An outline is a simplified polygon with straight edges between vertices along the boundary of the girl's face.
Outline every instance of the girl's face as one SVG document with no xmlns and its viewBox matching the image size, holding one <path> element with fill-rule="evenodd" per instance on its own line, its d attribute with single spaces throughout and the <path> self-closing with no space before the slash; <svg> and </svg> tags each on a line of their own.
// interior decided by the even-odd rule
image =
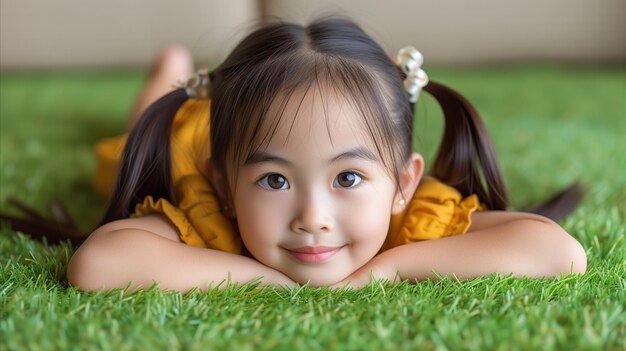
<svg viewBox="0 0 626 351">
<path fill-rule="evenodd" d="M 369 261 L 380 250 L 388 231 L 393 202 L 396 197 L 396 187 L 380 160 L 372 141 L 361 123 L 361 118 L 350 103 L 333 94 L 324 94 L 322 99 L 315 87 L 308 90 L 309 94 L 294 94 L 287 104 L 281 121 L 267 147 L 262 148 L 242 165 L 238 173 L 236 191 L 233 195 L 234 207 L 241 236 L 250 253 L 260 262 L 285 274 L 297 282 L 320 286 L 332 284 L 340 281 Z M 280 113 L 278 106 L 271 106 L 268 122 Z M 325 114 L 329 117 L 327 126 Z"/>
</svg>

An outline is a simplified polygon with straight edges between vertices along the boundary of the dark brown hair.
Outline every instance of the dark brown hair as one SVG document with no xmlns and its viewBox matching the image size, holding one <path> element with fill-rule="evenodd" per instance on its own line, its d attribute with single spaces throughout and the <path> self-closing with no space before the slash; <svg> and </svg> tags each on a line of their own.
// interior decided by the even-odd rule
<svg viewBox="0 0 626 351">
<path fill-rule="evenodd" d="M 220 66 L 211 73 L 211 143 L 212 157 L 219 171 L 226 175 L 227 168 L 227 154 L 230 149 L 236 158 L 230 162 L 239 165 L 265 143 L 272 139 L 272 135 L 258 135 L 270 104 L 283 92 L 290 92 L 324 79 L 354 101 L 362 115 L 380 156 L 397 184 L 400 173 L 412 150 L 412 142 L 414 107 L 410 102 L 403 86 L 404 74 L 392 61 L 380 46 L 352 21 L 336 18 L 315 21 L 306 27 L 288 23 L 274 23 L 257 30 L 243 40 Z M 444 109 L 446 128 L 440 149 L 432 167 L 431 174 L 457 189 L 465 196 L 475 193 L 490 209 L 505 210 L 508 203 L 507 193 L 490 139 L 478 114 L 467 100 L 453 90 L 433 81 L 426 88 L 439 102 Z M 271 122 L 275 129 L 279 121 Z M 484 174 L 484 180 L 480 179 L 479 173 Z"/>
<path fill-rule="evenodd" d="M 267 113 L 271 104 L 276 103 L 283 109 L 296 90 L 329 87 L 340 93 L 357 108 L 363 118 L 363 123 L 392 179 L 398 182 L 399 174 L 410 157 L 412 149 L 414 105 L 410 103 L 403 85 L 404 73 L 389 57 L 359 26 L 346 19 L 332 17 L 318 20 L 306 26 L 282 22 L 273 22 L 262 26 L 243 39 L 220 66 L 209 73 L 211 84 L 210 138 L 212 159 L 218 171 L 225 175 L 232 169 L 234 178 L 238 166 L 271 139 L 277 126 L 283 118 L 282 113 L 272 120 Z M 475 193 L 490 210 L 507 210 L 508 195 L 490 138 L 479 115 L 470 103 L 460 93 L 432 80 L 425 88 L 441 105 L 444 113 L 445 127 L 442 141 L 430 171 L 431 175 L 457 189 L 465 197 Z M 164 96 L 147 109 L 128 137 L 121 162 L 113 197 L 101 224 L 128 217 L 136 204 L 148 195 L 173 201 L 171 189 L 169 141 L 171 124 L 176 112 L 188 97 L 182 88 Z M 580 199 L 580 189 L 575 185 L 546 202 L 533 208 L 557 221 L 574 210 Z"/>
</svg>

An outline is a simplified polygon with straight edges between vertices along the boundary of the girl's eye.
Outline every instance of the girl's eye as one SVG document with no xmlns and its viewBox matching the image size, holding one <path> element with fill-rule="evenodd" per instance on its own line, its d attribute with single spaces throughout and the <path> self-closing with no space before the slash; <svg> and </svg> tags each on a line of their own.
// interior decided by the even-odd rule
<svg viewBox="0 0 626 351">
<path fill-rule="evenodd" d="M 289 188 L 289 184 L 286 179 L 286 178 L 279 174 L 273 173 L 275 174 L 269 174 L 260 179 L 258 182 L 262 187 L 268 190 L 283 190 Z"/>
<path fill-rule="evenodd" d="M 348 188 L 353 187 L 361 183 L 362 179 L 357 173 L 353 172 L 341 172 L 335 179 L 333 186 L 343 187 L 344 188 Z"/>
</svg>

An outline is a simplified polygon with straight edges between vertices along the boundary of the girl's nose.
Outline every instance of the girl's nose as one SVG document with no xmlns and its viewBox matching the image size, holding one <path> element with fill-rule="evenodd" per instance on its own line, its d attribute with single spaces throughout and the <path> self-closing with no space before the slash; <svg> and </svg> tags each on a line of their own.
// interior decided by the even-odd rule
<svg viewBox="0 0 626 351">
<path fill-rule="evenodd" d="M 329 208 L 331 206 L 318 196 L 313 195 L 308 197 L 307 201 L 303 201 L 302 206 L 292 221 L 291 226 L 292 231 L 299 233 L 309 233 L 311 234 L 329 232 L 333 229 L 334 225 Z"/>
</svg>

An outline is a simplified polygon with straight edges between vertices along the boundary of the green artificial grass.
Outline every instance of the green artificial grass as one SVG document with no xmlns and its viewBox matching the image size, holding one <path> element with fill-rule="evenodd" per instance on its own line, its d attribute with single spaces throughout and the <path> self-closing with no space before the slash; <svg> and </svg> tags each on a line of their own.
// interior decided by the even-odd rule
<svg viewBox="0 0 626 351">
<path fill-rule="evenodd" d="M 583 244 L 588 256 L 587 274 L 542 280 L 496 275 L 461 281 L 448 277 L 415 285 L 376 283 L 359 290 L 297 289 L 258 288 L 254 282 L 225 289 L 193 290 L 185 294 L 152 288 L 131 293 L 119 288 L 110 292 L 86 293 L 69 286 L 64 274 L 72 251 L 70 244 L 49 246 L 3 227 L 0 231 L 0 349 L 136 349 L 321 350 L 498 349 L 502 350 L 555 349 L 626 350 L 626 257 L 625 253 L 626 203 L 626 70 L 622 67 L 560 67 L 545 64 L 508 67 L 461 69 L 428 69 L 429 77 L 458 89 L 475 104 L 492 136 L 510 192 L 512 210 L 522 209 L 580 179 L 587 193 L 579 209 L 560 224 Z M 90 182 L 95 163 L 92 146 L 98 139 L 123 132 L 132 102 L 142 85 L 143 73 L 138 71 L 0 73 L 0 211 L 11 211 L 6 200 L 12 195 L 43 211 L 52 199 L 61 198 L 86 232 L 96 225 L 104 211 L 105 202 L 94 193 Z M 416 116 L 416 148 L 431 160 L 441 134 L 441 115 L 433 99 L 424 94 Z"/>
</svg>

